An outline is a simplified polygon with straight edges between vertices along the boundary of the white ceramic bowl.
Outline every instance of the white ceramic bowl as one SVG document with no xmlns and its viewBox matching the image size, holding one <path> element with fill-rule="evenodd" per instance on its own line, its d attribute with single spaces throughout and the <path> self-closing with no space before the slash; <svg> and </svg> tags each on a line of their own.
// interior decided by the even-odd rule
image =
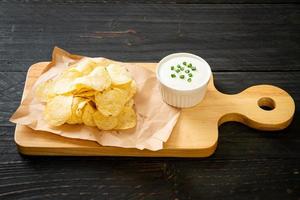
<svg viewBox="0 0 300 200">
<path fill-rule="evenodd" d="M 196 105 L 201 102 L 205 95 L 208 83 L 210 79 L 211 75 L 211 69 L 209 65 L 205 60 L 198 56 L 193 54 L 187 53 L 175 53 L 167 56 L 162 59 L 158 64 L 156 71 L 156 76 L 160 83 L 161 93 L 163 100 L 168 104 L 176 107 L 183 108 L 191 107 Z M 176 87 L 176 85 L 171 85 L 161 77 L 160 72 L 161 72 L 160 67 L 166 67 L 166 63 L 182 59 L 189 59 L 189 58 L 197 61 L 197 65 L 201 65 L 201 70 L 202 76 L 201 81 L 198 81 L 195 83 L 193 88 L 184 88 Z"/>
</svg>

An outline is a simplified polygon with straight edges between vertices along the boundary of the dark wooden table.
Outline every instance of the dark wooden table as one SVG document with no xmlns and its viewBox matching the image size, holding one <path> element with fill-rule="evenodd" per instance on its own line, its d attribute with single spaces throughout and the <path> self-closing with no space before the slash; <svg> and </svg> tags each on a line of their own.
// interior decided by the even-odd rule
<svg viewBox="0 0 300 200">
<path fill-rule="evenodd" d="M 167 0 L 155 1 L 138 1 L 130 0 L 122 3 L 110 0 L 97 3 L 91 0 L 87 4 L 82 2 L 51 0 L 43 2 L 29 0 L 8 2 L 0 0 L 0 199 L 171 199 L 300 199 L 300 108 L 300 6 L 294 1 L 276 0 L 274 5 L 271 0 L 230 0 L 228 5 L 221 0 L 213 0 L 211 4 L 204 4 L 209 1 L 194 1 L 165 4 Z M 74 53 L 90 56 L 102 56 L 122 61 L 158 61 L 167 54 L 185 51 L 197 54 L 207 60 L 213 70 L 217 87 L 223 92 L 236 93 L 254 84 L 268 83 L 281 87 L 292 95 L 296 103 L 296 114 L 291 126 L 285 130 L 276 132 L 264 132 L 254 130 L 237 123 L 226 123 L 219 128 L 220 135 L 218 148 L 212 157 L 204 159 L 91 157 L 30 157 L 19 155 L 13 140 L 15 125 L 7 121 L 18 106 L 20 101 L 27 69 L 33 63 L 50 59 L 52 49 L 56 45 Z"/>
</svg>

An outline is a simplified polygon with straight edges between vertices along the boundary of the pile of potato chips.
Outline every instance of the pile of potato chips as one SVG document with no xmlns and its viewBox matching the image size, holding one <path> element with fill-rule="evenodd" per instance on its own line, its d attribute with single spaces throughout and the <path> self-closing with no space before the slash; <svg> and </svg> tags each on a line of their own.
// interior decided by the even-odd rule
<svg viewBox="0 0 300 200">
<path fill-rule="evenodd" d="M 136 114 L 133 108 L 134 102 L 133 97 L 136 92 L 136 84 L 127 70 L 122 66 L 118 64 L 110 64 L 104 61 L 91 58 L 84 58 L 76 63 L 73 63 L 69 68 L 53 79 L 47 81 L 38 85 L 36 89 L 36 95 L 39 100 L 46 103 L 44 114 L 44 118 L 49 125 L 54 126 L 59 126 L 65 123 L 70 124 L 84 124 L 88 126 L 96 126 L 101 130 L 124 129 L 128 129 L 136 126 Z"/>
</svg>

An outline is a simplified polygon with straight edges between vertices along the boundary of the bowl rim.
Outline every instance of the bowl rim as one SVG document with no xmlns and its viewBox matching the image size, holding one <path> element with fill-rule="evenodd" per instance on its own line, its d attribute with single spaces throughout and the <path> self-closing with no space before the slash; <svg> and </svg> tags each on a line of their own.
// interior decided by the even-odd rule
<svg viewBox="0 0 300 200">
<path fill-rule="evenodd" d="M 173 90 L 181 92 L 189 92 L 197 90 L 201 88 L 209 82 L 210 78 L 212 75 L 211 67 L 210 66 L 204 59 L 197 55 L 191 53 L 183 52 L 176 52 L 178 53 L 173 53 L 166 56 L 161 59 L 157 65 L 156 72 L 156 77 L 162 85 Z M 206 67 L 208 70 L 208 75 L 209 76 L 205 77 L 205 81 L 204 81 L 195 88 L 189 89 L 181 89 L 167 85 L 161 80 L 159 74 L 159 70 L 163 62 L 164 62 L 175 57 L 181 57 L 183 56 L 192 57 L 199 60 L 204 63 Z"/>
</svg>

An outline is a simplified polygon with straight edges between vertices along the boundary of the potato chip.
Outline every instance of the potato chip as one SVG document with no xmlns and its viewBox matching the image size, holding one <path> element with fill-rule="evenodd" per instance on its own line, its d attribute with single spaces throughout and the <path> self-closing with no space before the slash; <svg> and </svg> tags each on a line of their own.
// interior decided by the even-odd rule
<svg viewBox="0 0 300 200">
<path fill-rule="evenodd" d="M 80 93 L 75 93 L 74 96 L 83 97 L 90 97 L 95 95 L 96 93 L 96 91 L 92 90 L 86 90 L 88 91 L 78 92 Z"/>
<path fill-rule="evenodd" d="M 73 88 L 79 89 L 82 88 L 88 88 L 93 89 L 98 91 L 102 91 L 107 88 L 110 87 L 111 83 L 111 79 L 108 74 L 104 67 L 96 67 L 89 75 L 81 77 L 76 79 L 73 84 Z"/>
<path fill-rule="evenodd" d="M 134 101 L 135 100 L 131 99 L 130 100 L 126 102 L 125 107 L 132 107 L 134 105 Z"/>
<path fill-rule="evenodd" d="M 54 97 L 48 102 L 47 103 L 44 112 L 44 118 L 50 126 L 59 126 L 63 124 L 70 118 L 72 114 L 72 109 L 71 111 L 73 97 L 71 96 L 67 96 L 59 95 Z"/>
<path fill-rule="evenodd" d="M 132 97 L 133 99 L 133 97 L 135 94 L 137 90 L 136 84 L 134 80 L 132 80 L 130 84 L 130 88 L 129 86 L 126 90 L 128 91 L 127 100 L 128 102 Z"/>
<path fill-rule="evenodd" d="M 46 81 L 42 83 L 40 83 L 37 87 L 35 91 L 36 97 L 42 102 L 46 102 L 50 100 L 51 98 L 55 96 L 53 89 L 53 80 L 50 80 Z"/>
<path fill-rule="evenodd" d="M 92 58 L 84 58 L 82 59 L 74 65 L 70 67 L 69 71 L 75 70 L 74 69 L 80 72 L 84 75 L 87 75 L 94 70 L 94 69 L 97 65 L 97 61 L 96 63 Z"/>
<path fill-rule="evenodd" d="M 82 116 L 82 120 L 85 125 L 90 126 L 96 126 L 95 121 L 94 123 L 93 115 L 96 111 L 96 109 L 90 104 L 92 103 L 87 103 L 84 107 Z"/>
<path fill-rule="evenodd" d="M 94 101 L 94 97 L 97 92 L 97 91 L 86 88 L 81 88 L 81 89 L 74 91 L 73 94 L 75 97 L 82 97 L 91 101 Z"/>
<path fill-rule="evenodd" d="M 97 66 L 101 66 L 104 67 L 108 66 L 111 62 L 110 60 L 103 58 L 100 57 L 96 58 L 92 58 L 94 62 L 95 61 L 97 64 Z"/>
<path fill-rule="evenodd" d="M 90 88 L 86 88 L 82 87 L 81 88 L 77 87 L 79 88 L 72 92 L 75 96 L 76 95 L 82 93 L 88 92 L 91 91 L 95 91 Z"/>
<path fill-rule="evenodd" d="M 83 109 L 86 104 L 89 100 L 79 97 L 74 97 L 73 100 L 71 109 L 72 111 L 71 117 L 67 120 L 68 125 L 69 124 L 80 124 L 82 123 L 82 119 Z"/>
<path fill-rule="evenodd" d="M 124 90 L 117 88 L 112 88 L 114 89 L 107 90 L 103 92 L 104 93 L 98 92 L 95 96 L 95 101 L 97 108 L 103 115 L 108 116 L 117 116 L 122 110 L 127 100 L 127 92 Z"/>
<path fill-rule="evenodd" d="M 73 83 L 76 80 L 83 75 L 81 74 L 83 73 L 76 71 L 66 71 L 64 72 L 54 80 L 54 93 L 59 94 L 65 94 L 73 91 L 77 88 L 74 88 Z"/>
<path fill-rule="evenodd" d="M 128 83 L 132 80 L 130 73 L 125 69 L 127 68 L 120 66 L 122 65 L 116 64 L 111 64 L 107 67 L 106 68 L 112 80 L 112 84 L 116 85 L 120 85 Z"/>
<path fill-rule="evenodd" d="M 79 102 L 75 111 L 76 115 L 82 117 L 83 113 L 83 109 L 85 106 L 90 100 L 88 99 L 81 98 L 81 100 Z"/>
<path fill-rule="evenodd" d="M 95 112 L 93 116 L 94 120 L 95 123 L 98 128 L 102 130 L 110 130 L 114 129 L 117 125 L 118 124 L 118 120 L 117 117 L 111 116 L 105 116 L 98 111 L 96 112 Z"/>
<path fill-rule="evenodd" d="M 130 107 L 126 106 L 122 111 L 118 117 L 118 125 L 114 128 L 117 129 L 127 129 L 135 127 L 137 122 L 136 118 L 136 114 L 132 107 Z"/>
<path fill-rule="evenodd" d="M 95 105 L 95 96 L 90 96 L 86 97 L 83 97 L 94 103 Z"/>
<path fill-rule="evenodd" d="M 127 91 L 127 101 L 129 101 L 135 94 L 137 90 L 136 84 L 134 80 L 132 80 L 132 81 L 126 84 L 116 86 L 116 87 Z"/>
</svg>

